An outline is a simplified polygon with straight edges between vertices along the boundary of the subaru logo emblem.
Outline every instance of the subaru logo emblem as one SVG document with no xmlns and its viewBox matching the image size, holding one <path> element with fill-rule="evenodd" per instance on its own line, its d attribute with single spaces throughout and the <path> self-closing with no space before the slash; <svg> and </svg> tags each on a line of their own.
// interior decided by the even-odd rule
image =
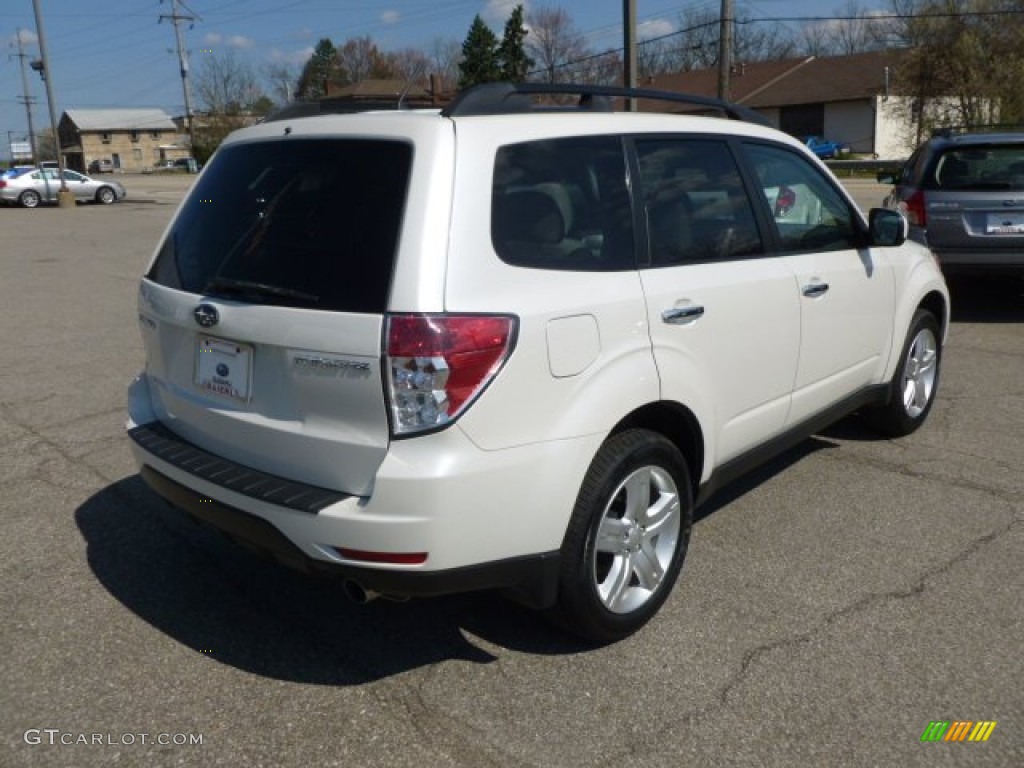
<svg viewBox="0 0 1024 768">
<path fill-rule="evenodd" d="M 226 364 L 222 363 L 218 363 L 216 367 L 216 373 L 221 377 L 227 377 L 229 373 L 229 368 Z"/>
<path fill-rule="evenodd" d="M 198 325 L 205 328 L 210 328 L 217 324 L 219 320 L 219 314 L 217 310 L 214 306 L 207 304 L 200 304 L 194 309 L 193 316 Z"/>
</svg>

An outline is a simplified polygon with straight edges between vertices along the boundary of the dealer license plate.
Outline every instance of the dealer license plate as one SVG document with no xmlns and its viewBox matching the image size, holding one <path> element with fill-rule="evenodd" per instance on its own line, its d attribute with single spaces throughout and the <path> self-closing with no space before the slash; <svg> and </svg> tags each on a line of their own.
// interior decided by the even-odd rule
<svg viewBox="0 0 1024 768">
<path fill-rule="evenodd" d="M 1020 234 L 1024 234 L 1024 212 L 1016 212 L 1012 213 L 989 213 L 987 219 L 986 234 L 1008 234 L 1013 235 Z"/>
<path fill-rule="evenodd" d="M 250 394 L 252 350 L 250 346 L 227 340 L 206 336 L 198 336 L 195 372 L 195 382 L 198 387 L 206 391 L 244 402 L 248 401 Z"/>
</svg>

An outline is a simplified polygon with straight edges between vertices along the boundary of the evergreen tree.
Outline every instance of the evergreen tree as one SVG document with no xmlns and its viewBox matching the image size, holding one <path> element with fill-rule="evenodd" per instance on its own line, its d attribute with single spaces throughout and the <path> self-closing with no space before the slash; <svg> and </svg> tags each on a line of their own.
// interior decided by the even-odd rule
<svg viewBox="0 0 1024 768">
<path fill-rule="evenodd" d="M 498 55 L 498 39 L 478 14 L 475 17 L 462 47 L 463 58 L 459 65 L 460 74 L 459 81 L 459 88 L 467 88 L 475 84 L 498 81 L 503 76 Z"/>
<path fill-rule="evenodd" d="M 534 60 L 527 55 L 525 48 L 525 39 L 528 33 L 524 25 L 524 10 L 522 4 L 515 7 L 506 23 L 503 38 L 498 49 L 498 54 L 501 70 L 501 79 L 515 82 L 524 81 L 534 64 Z"/>
<path fill-rule="evenodd" d="M 338 72 L 337 49 L 329 38 L 324 38 L 319 41 L 310 58 L 304 66 L 298 82 L 297 97 L 301 99 L 316 99 L 324 97 L 327 91 L 327 84 Z"/>
</svg>

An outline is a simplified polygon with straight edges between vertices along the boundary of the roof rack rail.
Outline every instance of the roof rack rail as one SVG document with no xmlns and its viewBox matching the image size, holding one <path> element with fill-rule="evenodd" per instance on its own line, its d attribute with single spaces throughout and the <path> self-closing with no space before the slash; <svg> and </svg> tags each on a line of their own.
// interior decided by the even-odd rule
<svg viewBox="0 0 1024 768">
<path fill-rule="evenodd" d="M 324 98 L 316 100 L 300 100 L 292 101 L 267 115 L 260 123 L 274 122 L 312 116 L 334 114 L 352 114 L 371 111 L 407 111 L 412 107 L 396 101 L 383 99 L 360 99 L 356 100 Z"/>
<path fill-rule="evenodd" d="M 707 111 L 721 113 L 730 119 L 769 125 L 767 118 L 748 107 L 705 96 L 658 90 L 597 85 L 499 82 L 476 85 L 461 92 L 452 103 L 442 110 L 441 114 L 445 117 L 508 114 L 559 109 L 537 104 L 532 97 L 538 95 L 575 95 L 580 97 L 578 103 L 569 110 L 613 112 L 611 100 L 615 98 L 655 100 L 697 106 Z"/>
<path fill-rule="evenodd" d="M 1020 123 L 993 123 L 989 124 L 979 124 L 973 125 L 967 124 L 942 126 L 934 128 L 931 132 L 932 137 L 950 138 L 954 136 L 970 133 L 986 133 L 1019 132 L 1024 131 L 1024 124 Z"/>
</svg>

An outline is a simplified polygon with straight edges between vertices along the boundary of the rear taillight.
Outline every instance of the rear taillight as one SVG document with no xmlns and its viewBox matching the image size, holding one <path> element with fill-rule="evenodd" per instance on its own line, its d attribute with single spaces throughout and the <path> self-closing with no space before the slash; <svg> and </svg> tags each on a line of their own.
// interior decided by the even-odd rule
<svg viewBox="0 0 1024 768">
<path fill-rule="evenodd" d="M 924 228 L 926 224 L 925 197 L 921 190 L 917 190 L 907 199 L 901 202 L 899 208 L 907 218 L 911 225 Z"/>
<path fill-rule="evenodd" d="M 510 353 L 516 331 L 516 318 L 507 316 L 443 315 L 396 315 L 388 317 L 385 329 L 385 363 L 394 435 L 406 435 L 445 426 L 459 416 L 494 377 Z"/>
</svg>

